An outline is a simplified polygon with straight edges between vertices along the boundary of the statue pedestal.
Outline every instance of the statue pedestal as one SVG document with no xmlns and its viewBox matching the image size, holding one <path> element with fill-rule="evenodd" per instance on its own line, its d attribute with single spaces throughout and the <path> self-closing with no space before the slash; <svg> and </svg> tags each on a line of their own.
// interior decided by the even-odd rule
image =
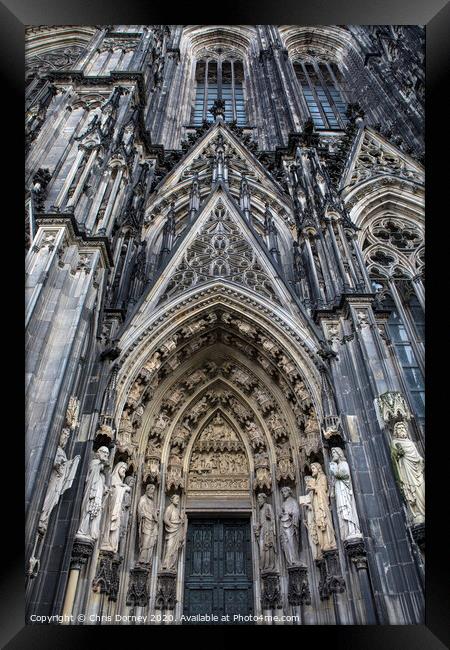
<svg viewBox="0 0 450 650">
<path fill-rule="evenodd" d="M 146 607 L 149 601 L 149 596 L 147 584 L 150 570 L 149 568 L 142 565 L 136 565 L 130 572 L 130 577 L 126 600 L 126 604 L 134 609 L 137 607 Z"/>
<path fill-rule="evenodd" d="M 158 575 L 158 583 L 155 606 L 156 608 L 164 611 L 168 610 L 172 610 L 175 608 L 176 600 L 176 588 L 177 574 L 173 571 L 161 571 Z"/>
<path fill-rule="evenodd" d="M 311 605 L 311 598 L 307 573 L 307 566 L 300 564 L 294 566 L 288 567 L 288 603 L 293 606 L 306 605 Z"/>
<path fill-rule="evenodd" d="M 411 533 L 414 540 L 417 544 L 422 552 L 425 553 L 425 522 L 420 522 L 422 523 L 412 524 L 410 527 Z"/>
<path fill-rule="evenodd" d="M 261 592 L 261 603 L 262 609 L 266 611 L 276 609 L 282 609 L 282 603 L 280 586 L 279 575 L 277 571 L 261 571 L 261 578 L 262 587 Z"/>
</svg>

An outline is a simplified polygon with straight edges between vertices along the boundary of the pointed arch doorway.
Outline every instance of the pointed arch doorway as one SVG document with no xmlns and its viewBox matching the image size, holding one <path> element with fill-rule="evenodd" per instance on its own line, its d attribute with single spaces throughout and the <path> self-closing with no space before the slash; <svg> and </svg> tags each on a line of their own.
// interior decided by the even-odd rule
<svg viewBox="0 0 450 650">
<path fill-rule="evenodd" d="M 194 623 L 237 623 L 236 615 L 243 618 L 253 613 L 253 569 L 251 527 L 250 521 L 252 508 L 249 457 L 241 433 L 222 408 L 216 408 L 200 427 L 197 435 L 192 441 L 189 452 L 189 464 L 186 497 L 186 510 L 188 521 L 184 567 L 184 585 L 183 614 Z M 208 619 L 212 615 L 218 618 L 213 621 Z"/>
<path fill-rule="evenodd" d="M 253 578 L 250 515 L 238 517 L 225 514 L 220 515 L 209 513 L 201 517 L 193 512 L 188 518 L 188 527 L 186 545 L 184 588 L 184 616 L 194 619 L 185 621 L 197 624 L 200 622 L 221 624 L 228 623 L 233 624 L 245 622 L 245 617 L 253 614 Z M 205 615 L 216 615 L 219 620 L 196 620 Z M 238 621 L 235 616 L 241 617 Z"/>
</svg>

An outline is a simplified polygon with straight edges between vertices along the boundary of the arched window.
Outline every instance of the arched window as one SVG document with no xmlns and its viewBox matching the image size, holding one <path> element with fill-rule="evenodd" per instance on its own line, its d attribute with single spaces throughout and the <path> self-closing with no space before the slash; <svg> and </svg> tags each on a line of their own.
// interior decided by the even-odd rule
<svg viewBox="0 0 450 650">
<path fill-rule="evenodd" d="M 398 362 L 401 369 L 406 388 L 415 412 L 420 422 L 424 425 L 425 413 L 425 394 L 423 373 L 418 361 L 414 343 L 424 341 L 424 314 L 415 294 L 412 290 L 409 282 L 406 282 L 407 295 L 399 289 L 397 282 L 396 301 L 387 289 L 387 285 L 382 278 L 372 279 L 373 290 L 379 294 L 380 306 L 390 312 L 387 324 L 389 335 L 392 341 Z M 400 296 L 401 303 L 397 302 Z"/>
<path fill-rule="evenodd" d="M 312 120 L 317 129 L 328 129 L 333 130 L 345 128 L 346 119 L 346 103 L 341 92 L 343 84 L 343 78 L 336 64 L 313 61 L 296 61 L 293 65 L 298 80 Z"/>
<path fill-rule="evenodd" d="M 203 121 L 212 122 L 214 118 L 210 111 L 216 99 L 223 99 L 225 103 L 225 121 L 230 122 L 235 121 L 238 126 L 245 126 L 247 122 L 245 109 L 243 85 L 244 81 L 244 74 L 242 61 L 218 58 L 201 60 L 197 62 L 195 75 L 196 83 L 195 99 L 192 117 L 192 121 L 195 126 L 201 125 Z"/>
</svg>

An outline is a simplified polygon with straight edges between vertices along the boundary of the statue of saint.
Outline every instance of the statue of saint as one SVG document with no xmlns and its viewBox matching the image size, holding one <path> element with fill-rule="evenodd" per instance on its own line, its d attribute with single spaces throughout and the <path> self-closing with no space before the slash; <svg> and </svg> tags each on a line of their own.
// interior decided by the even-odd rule
<svg viewBox="0 0 450 650">
<path fill-rule="evenodd" d="M 322 551 L 337 549 L 331 513 L 329 506 L 329 501 L 328 484 L 327 479 L 320 464 L 316 462 L 311 464 L 312 479 L 310 482 L 311 489 L 312 505 L 319 546 Z"/>
<path fill-rule="evenodd" d="M 86 477 L 84 494 L 82 502 L 80 524 L 76 536 L 79 537 L 86 537 L 93 540 L 97 540 L 99 536 L 99 529 L 104 497 L 108 491 L 105 487 L 105 480 L 104 469 L 109 460 L 109 451 L 107 447 L 103 446 L 97 450 L 91 463 Z"/>
<path fill-rule="evenodd" d="M 300 512 L 299 507 L 296 501 L 292 496 L 292 489 L 286 486 L 280 489 L 283 500 L 282 509 L 280 516 L 280 523 L 281 545 L 283 549 L 286 560 L 287 566 L 293 566 L 300 563 L 299 552 L 299 530 Z"/>
<path fill-rule="evenodd" d="M 276 540 L 275 517 L 272 506 L 267 501 L 267 497 L 265 493 L 260 493 L 256 496 L 259 509 L 258 522 L 255 527 L 255 533 L 258 540 L 260 556 L 260 567 L 261 571 L 274 571 L 276 568 Z"/>
<path fill-rule="evenodd" d="M 152 560 L 153 549 L 157 539 L 158 529 L 158 518 L 159 512 L 157 509 L 154 498 L 156 489 L 154 484 L 151 483 L 146 486 L 145 494 L 140 497 L 137 510 L 138 522 L 139 548 L 139 557 L 138 562 L 142 564 L 150 564 Z"/>
<path fill-rule="evenodd" d="M 120 528 L 122 517 L 122 506 L 125 494 L 131 492 L 131 488 L 124 481 L 127 465 L 124 461 L 120 461 L 114 468 L 111 478 L 111 483 L 107 500 L 105 522 L 105 527 L 101 546 L 101 550 L 116 552 L 118 551 Z"/>
<path fill-rule="evenodd" d="M 179 505 L 180 499 L 179 495 L 175 494 L 170 499 L 170 503 L 167 507 L 164 514 L 165 546 L 164 556 L 162 562 L 162 569 L 166 571 L 176 571 L 176 566 L 179 550 L 183 544 L 184 540 L 185 515 L 181 513 Z"/>
<path fill-rule="evenodd" d="M 313 492 L 315 483 L 315 479 L 311 476 L 305 476 L 306 495 L 298 498 L 301 505 L 305 506 L 305 517 L 304 522 L 307 529 L 310 546 L 314 560 L 318 560 L 322 559 L 322 552 L 320 547 L 312 502 L 313 500 Z"/>
<path fill-rule="evenodd" d="M 64 450 L 65 446 L 70 435 L 70 428 L 64 427 L 61 433 L 59 443 L 53 463 L 53 468 L 50 477 L 47 492 L 44 501 L 38 525 L 38 531 L 43 536 L 47 530 L 49 520 L 51 513 L 58 502 L 61 496 L 66 490 L 70 488 L 73 482 L 80 458 L 79 454 L 69 461 Z"/>
<path fill-rule="evenodd" d="M 363 536 L 362 535 L 360 528 L 352 486 L 349 467 L 342 449 L 334 446 L 331 450 L 331 461 L 329 467 L 332 478 L 332 487 L 336 501 L 337 512 L 339 522 L 340 536 L 342 540 L 359 537 Z"/>
<path fill-rule="evenodd" d="M 130 509 L 132 498 L 131 493 L 135 484 L 136 480 L 135 476 L 129 475 L 124 478 L 125 484 L 130 487 L 129 491 L 125 492 L 122 504 L 122 510 L 119 539 L 119 555 L 123 558 L 125 551 L 125 546 L 127 534 L 129 526 L 129 521 Z"/>
<path fill-rule="evenodd" d="M 394 466 L 401 489 L 410 511 L 414 523 L 423 523 L 425 520 L 425 479 L 424 475 L 425 461 L 419 453 L 415 444 L 408 436 L 408 431 L 405 422 L 401 421 L 395 424 L 391 446 L 391 452 Z"/>
</svg>

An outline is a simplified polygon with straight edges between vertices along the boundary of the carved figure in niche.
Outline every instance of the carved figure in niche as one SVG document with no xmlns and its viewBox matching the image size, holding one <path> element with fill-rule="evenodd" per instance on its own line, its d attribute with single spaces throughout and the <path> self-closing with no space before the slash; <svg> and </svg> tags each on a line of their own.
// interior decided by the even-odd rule
<svg viewBox="0 0 450 650">
<path fill-rule="evenodd" d="M 131 490 L 125 492 L 124 497 L 122 503 L 122 511 L 120 527 L 119 540 L 119 554 L 122 558 L 124 555 L 126 538 L 128 529 L 129 522 L 129 518 L 131 502 L 131 493 L 135 484 L 136 480 L 134 476 L 129 475 L 125 477 L 124 482 Z"/>
<path fill-rule="evenodd" d="M 166 416 L 168 415 L 162 411 L 158 414 L 158 417 L 154 423 L 151 432 L 151 436 L 161 439 L 163 436 L 170 423 L 170 417 Z"/>
<path fill-rule="evenodd" d="M 153 375 L 157 372 L 161 365 L 162 364 L 161 359 L 161 355 L 159 352 L 155 352 L 155 353 L 143 366 L 141 370 L 140 374 L 144 379 L 145 381 L 149 381 Z"/>
<path fill-rule="evenodd" d="M 329 502 L 328 482 L 320 463 L 311 463 L 312 480 L 310 481 L 312 502 L 315 523 L 317 531 L 318 542 L 322 551 L 336 549 L 336 543 Z"/>
<path fill-rule="evenodd" d="M 303 405 L 307 406 L 312 403 L 308 392 L 305 385 L 302 381 L 297 381 L 294 386 L 294 391 L 297 397 L 302 404 Z"/>
<path fill-rule="evenodd" d="M 258 509 L 258 522 L 255 526 L 255 534 L 258 540 L 260 563 L 260 567 L 261 571 L 272 571 L 276 569 L 276 539 L 275 516 L 271 504 L 267 503 L 267 495 L 260 492 L 257 496 Z"/>
<path fill-rule="evenodd" d="M 175 451 L 172 451 L 169 459 L 167 471 L 166 484 L 167 490 L 173 489 L 177 489 L 183 486 L 183 461 L 181 455 L 177 452 L 177 448 L 175 448 Z"/>
<path fill-rule="evenodd" d="M 139 543 L 139 555 L 138 562 L 142 564 L 150 564 L 152 560 L 153 550 L 157 539 L 159 510 L 157 508 L 155 501 L 155 495 L 156 487 L 152 483 L 146 486 L 145 494 L 140 497 L 137 510 Z"/>
<path fill-rule="evenodd" d="M 285 437 L 285 425 L 277 412 L 273 410 L 267 418 L 267 423 L 273 435 L 276 440 Z"/>
<path fill-rule="evenodd" d="M 207 321 L 204 319 L 199 319 L 193 323 L 189 324 L 181 329 L 181 334 L 185 339 L 196 334 L 205 329 L 207 325 Z"/>
<path fill-rule="evenodd" d="M 249 336 L 250 338 L 254 338 L 257 334 L 257 330 L 252 326 L 244 321 L 240 319 L 233 319 L 231 322 L 238 330 L 241 334 Z"/>
<path fill-rule="evenodd" d="M 176 349 L 178 337 L 177 335 L 173 335 L 173 336 L 166 341 L 165 341 L 161 347 L 163 356 L 167 356 L 168 355 Z"/>
<path fill-rule="evenodd" d="M 141 379 L 138 378 L 134 383 L 131 388 L 127 398 L 127 404 L 133 407 L 137 406 L 142 394 L 144 387 L 142 383 Z"/>
<path fill-rule="evenodd" d="M 295 480 L 295 475 L 294 466 L 292 460 L 291 450 L 290 446 L 289 441 L 286 441 L 282 443 L 277 443 L 276 447 L 277 461 L 277 481 L 289 479 Z"/>
<path fill-rule="evenodd" d="M 342 540 L 362 536 L 360 529 L 355 500 L 353 493 L 352 484 L 349 467 L 342 449 L 338 447 L 331 448 L 331 461 L 329 467 L 332 477 L 332 487 L 335 497 L 339 523 L 340 535 Z"/>
<path fill-rule="evenodd" d="M 304 434 L 301 438 L 300 446 L 303 452 L 306 456 L 310 456 L 312 452 L 317 452 L 319 448 L 320 444 L 320 434 L 319 425 L 317 420 L 314 414 L 308 417 L 307 416 L 304 430 Z"/>
<path fill-rule="evenodd" d="M 254 397 L 263 412 L 267 412 L 269 410 L 274 407 L 271 397 L 261 389 L 258 387 L 256 387 L 253 392 Z"/>
<path fill-rule="evenodd" d="M 287 566 L 293 566 L 300 563 L 299 550 L 299 532 L 300 510 L 298 505 L 292 494 L 292 489 L 286 486 L 281 489 L 281 494 L 283 500 L 280 517 L 280 532 L 281 544 L 286 560 Z"/>
<path fill-rule="evenodd" d="M 402 420 L 394 425 L 393 436 L 391 446 L 391 453 L 394 466 L 401 489 L 410 511 L 414 524 L 424 522 L 425 518 L 425 479 L 424 475 L 425 461 L 419 453 L 415 444 L 408 436 L 407 425 Z"/>
<path fill-rule="evenodd" d="M 132 421 L 133 426 L 136 429 L 140 428 L 142 423 L 142 418 L 144 411 L 144 407 L 141 405 L 139 405 L 133 414 Z"/>
<path fill-rule="evenodd" d="M 257 426 L 253 420 L 246 422 L 245 427 L 249 437 L 252 447 L 255 448 L 264 446 L 264 439 L 262 434 L 260 430 Z"/>
<path fill-rule="evenodd" d="M 182 424 L 182 425 L 178 426 L 175 431 L 173 435 L 171 446 L 174 447 L 179 447 L 180 450 L 184 448 L 191 434 L 191 429 L 186 418 Z"/>
<path fill-rule="evenodd" d="M 260 451 L 254 454 L 255 474 L 255 486 L 257 489 L 261 489 L 265 487 L 269 490 L 271 487 L 272 480 L 270 472 L 270 466 L 268 456 L 265 451 Z"/>
<path fill-rule="evenodd" d="M 93 459 L 90 464 L 85 483 L 85 488 L 82 502 L 80 524 L 76 536 L 79 537 L 86 537 L 93 540 L 97 540 L 99 536 L 99 529 L 104 497 L 107 493 L 107 489 L 105 489 L 105 480 L 104 469 L 109 460 L 109 451 L 107 447 L 102 446 L 97 451 Z"/>
<path fill-rule="evenodd" d="M 101 546 L 101 550 L 117 552 L 118 548 L 122 510 L 122 505 L 126 491 L 130 493 L 131 489 L 124 481 L 127 465 L 124 461 L 120 461 L 114 468 L 111 478 L 111 483 L 106 506 L 105 519 L 105 527 Z"/>
<path fill-rule="evenodd" d="M 206 380 L 206 375 L 204 371 L 200 369 L 192 373 L 185 381 L 188 390 L 192 390 L 196 385 Z"/>
<path fill-rule="evenodd" d="M 208 410 L 209 406 L 207 398 L 205 396 L 193 406 L 188 416 L 191 422 L 195 424 L 202 415 Z"/>
<path fill-rule="evenodd" d="M 38 525 L 38 530 L 42 535 L 46 532 L 51 513 L 58 502 L 61 496 L 66 490 L 70 488 L 73 482 L 80 458 L 79 454 L 69 461 L 64 450 L 70 435 L 70 428 L 64 427 L 61 433 L 59 443 L 53 463 L 52 473 L 50 477 L 47 491 L 41 512 Z"/>
<path fill-rule="evenodd" d="M 182 546 L 184 542 L 185 514 L 182 513 L 179 505 L 180 499 L 179 495 L 175 494 L 170 499 L 170 503 L 167 507 L 164 514 L 165 549 L 161 567 L 165 571 L 175 571 L 179 550 Z"/>
<path fill-rule="evenodd" d="M 313 496 L 315 480 L 312 476 L 305 476 L 305 481 L 306 495 L 299 497 L 299 504 L 305 507 L 305 517 L 304 522 L 308 532 L 308 537 L 314 561 L 322 559 L 322 552 L 320 547 L 313 506 Z"/>
</svg>

